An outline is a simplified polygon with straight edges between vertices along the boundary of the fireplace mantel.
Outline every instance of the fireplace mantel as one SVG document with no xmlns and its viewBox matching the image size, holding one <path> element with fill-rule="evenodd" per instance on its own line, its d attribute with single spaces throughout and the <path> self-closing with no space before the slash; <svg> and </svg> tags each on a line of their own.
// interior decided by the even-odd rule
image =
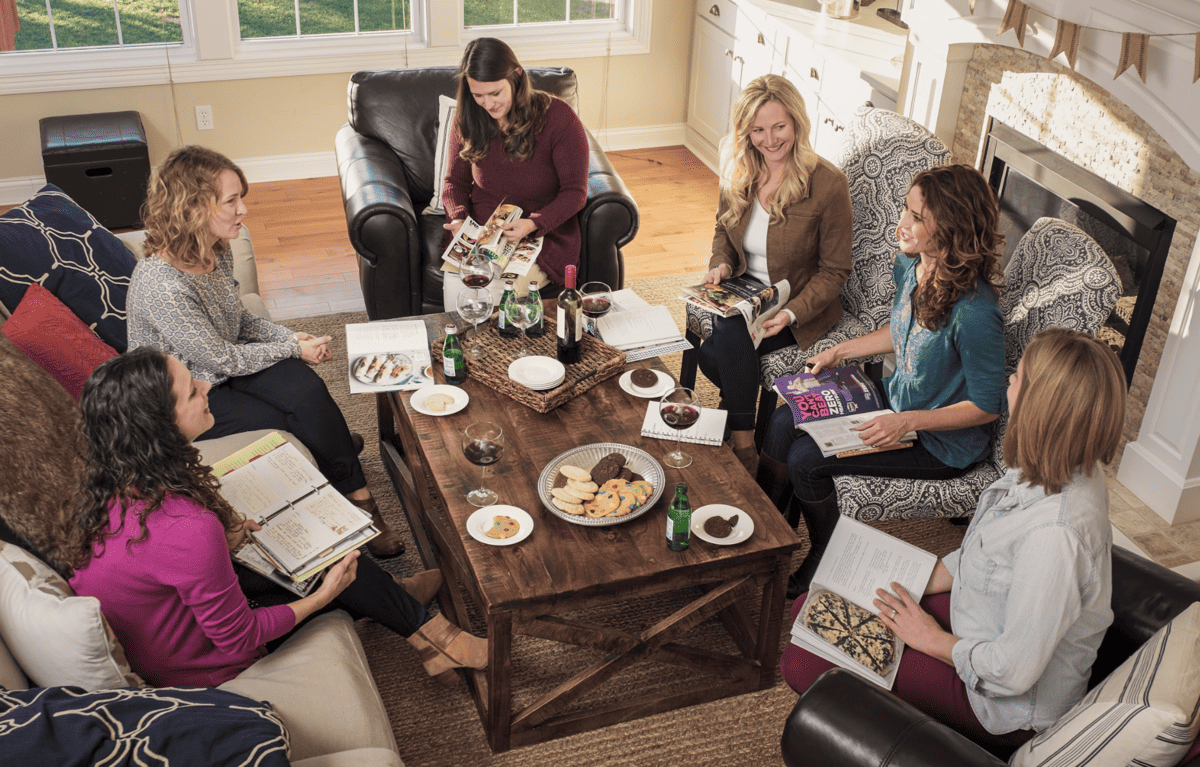
<svg viewBox="0 0 1200 767">
<path fill-rule="evenodd" d="M 1200 519 L 1200 238 L 1196 238 L 1179 289 L 1178 305 L 1161 307 L 1170 320 L 1156 372 L 1153 377 L 1136 441 L 1126 443 L 1117 478 L 1171 525 Z M 1020 47 L 1014 30 L 997 35 L 1008 0 L 978 0 L 974 14 L 969 13 L 968 0 L 904 0 L 903 18 L 910 27 L 909 45 L 897 108 L 954 145 L 968 68 L 978 44 Z M 1132 68 L 1114 79 L 1120 50 L 1120 35 L 1084 30 L 1075 69 L 1145 121 L 1193 171 L 1200 171 L 1200 83 L 1192 84 L 1195 36 L 1151 38 L 1145 84 Z M 1200 4 L 1192 0 L 1024 0 L 1031 8 L 1023 49 L 1045 58 L 1053 48 L 1057 18 L 1094 28 L 1155 34 L 1200 30 Z M 1189 220 L 1180 220 L 1180 228 L 1195 233 L 1199 210 Z M 1046 104 L 1029 104 L 1031 112 L 1038 113 Z M 956 152 L 959 161 L 975 161 Z M 1054 60 L 1066 67 L 1065 55 Z M 1190 254 L 1185 247 L 1180 262 Z"/>
</svg>

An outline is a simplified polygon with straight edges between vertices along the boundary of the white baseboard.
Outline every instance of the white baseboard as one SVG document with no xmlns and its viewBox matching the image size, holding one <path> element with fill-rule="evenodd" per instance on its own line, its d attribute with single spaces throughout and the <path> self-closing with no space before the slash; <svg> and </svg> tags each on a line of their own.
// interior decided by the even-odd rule
<svg viewBox="0 0 1200 767">
<path fill-rule="evenodd" d="M 685 143 L 686 129 L 685 124 L 672 124 L 668 125 L 648 126 L 629 128 L 607 129 L 595 131 L 596 138 L 605 151 L 617 151 L 681 145 Z"/>
<path fill-rule="evenodd" d="M 276 181 L 337 176 L 337 167 L 334 152 L 330 151 L 288 155 L 265 156 L 235 159 L 234 161 L 245 173 L 250 183 L 260 183 Z"/>
<path fill-rule="evenodd" d="M 45 177 L 33 177 L 0 179 L 0 205 L 19 205 L 28 199 L 46 184 Z"/>
</svg>

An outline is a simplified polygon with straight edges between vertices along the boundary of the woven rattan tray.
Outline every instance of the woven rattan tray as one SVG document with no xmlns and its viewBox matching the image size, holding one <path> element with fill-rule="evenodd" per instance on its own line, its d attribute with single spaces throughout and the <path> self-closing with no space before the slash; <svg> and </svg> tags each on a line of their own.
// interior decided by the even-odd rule
<svg viewBox="0 0 1200 767">
<path fill-rule="evenodd" d="M 485 325 L 480 324 L 478 337 L 472 332 L 463 346 L 468 349 L 471 343 L 482 343 L 488 354 L 485 359 L 477 362 L 468 361 L 468 376 L 540 413 L 548 412 L 621 372 L 626 358 L 625 353 L 586 334 L 583 336 L 581 362 L 566 366 L 566 378 L 561 386 L 545 391 L 534 391 L 508 378 L 508 368 L 520 347 L 520 339 L 504 339 L 499 336 L 494 317 Z M 557 346 L 555 318 L 549 312 L 545 318 L 545 331 L 543 337 L 528 339 L 527 346 L 531 354 L 555 357 Z M 435 342 L 431 350 L 435 366 L 441 363 L 442 356 L 441 345 Z"/>
</svg>

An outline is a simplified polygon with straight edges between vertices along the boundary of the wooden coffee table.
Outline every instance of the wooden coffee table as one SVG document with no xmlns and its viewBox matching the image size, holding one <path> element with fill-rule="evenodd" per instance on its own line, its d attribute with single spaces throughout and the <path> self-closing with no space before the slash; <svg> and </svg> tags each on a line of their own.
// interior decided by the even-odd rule
<svg viewBox="0 0 1200 767">
<path fill-rule="evenodd" d="M 498 752 L 699 703 L 771 687 L 775 683 L 786 584 L 792 552 L 801 545 L 799 539 L 727 447 L 685 445 L 694 463 L 681 471 L 664 466 L 667 484 L 657 505 L 638 518 L 616 526 L 586 528 L 558 518 L 543 507 L 535 486 L 543 466 L 565 451 L 588 443 L 615 442 L 642 448 L 659 460 L 671 443 L 639 436 L 648 401 L 625 393 L 613 377 L 547 414 L 540 414 L 471 379 L 463 385 L 471 400 L 465 411 L 445 417 L 427 417 L 409 407 L 410 392 L 377 395 L 381 450 L 426 567 L 440 566 L 447 581 L 440 604 L 450 621 L 469 627 L 466 593 L 486 619 L 490 667 L 467 675 L 492 751 Z M 480 482 L 480 469 L 462 456 L 461 435 L 467 424 L 483 420 L 498 422 L 507 434 L 504 457 L 488 469 L 487 486 L 499 492 L 500 502 L 526 510 L 535 521 L 531 537 L 513 546 L 491 547 L 469 537 L 464 522 L 476 510 L 463 497 Z M 687 482 L 692 509 L 711 503 L 732 504 L 752 516 L 755 528 L 750 540 L 735 546 L 712 546 L 694 536 L 687 552 L 671 552 L 665 545 L 665 512 L 678 482 Z M 512 705 L 512 652 L 514 634 L 601 651 L 587 654 L 575 674 L 518 711 Z M 629 667 L 646 661 L 685 668 L 706 681 L 587 706 L 590 693 Z M 639 631 L 623 630 L 566 614 L 682 591 L 681 607 Z M 711 617 L 722 620 L 734 652 L 686 645 L 690 632 Z M 425 316 L 430 339 L 437 338 L 450 314 Z M 662 367 L 657 359 L 631 365 Z"/>
</svg>

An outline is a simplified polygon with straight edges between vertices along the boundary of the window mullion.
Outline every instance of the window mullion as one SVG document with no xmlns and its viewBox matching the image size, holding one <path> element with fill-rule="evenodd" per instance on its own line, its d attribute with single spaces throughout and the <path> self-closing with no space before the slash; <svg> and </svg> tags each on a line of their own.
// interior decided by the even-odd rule
<svg viewBox="0 0 1200 767">
<path fill-rule="evenodd" d="M 359 12 L 359 0 L 354 0 L 353 4 L 354 26 L 354 31 L 357 36 L 361 31 L 360 25 Z"/>
<path fill-rule="evenodd" d="M 301 36 L 300 12 L 299 4 L 299 0 L 294 0 L 295 26 L 296 32 L 296 36 L 299 37 Z"/>
<path fill-rule="evenodd" d="M 113 0 L 113 4 L 114 16 L 118 38 L 118 46 L 122 48 L 124 44 L 123 39 L 123 35 L 118 0 Z"/>
<path fill-rule="evenodd" d="M 51 50 L 57 50 L 58 46 L 57 41 L 53 17 L 50 2 L 50 0 L 46 0 L 46 10 L 48 19 L 48 23 L 51 37 Z"/>
</svg>

